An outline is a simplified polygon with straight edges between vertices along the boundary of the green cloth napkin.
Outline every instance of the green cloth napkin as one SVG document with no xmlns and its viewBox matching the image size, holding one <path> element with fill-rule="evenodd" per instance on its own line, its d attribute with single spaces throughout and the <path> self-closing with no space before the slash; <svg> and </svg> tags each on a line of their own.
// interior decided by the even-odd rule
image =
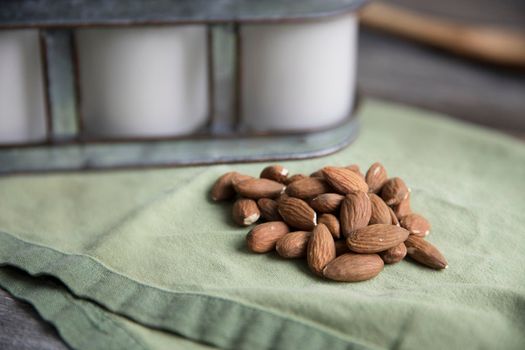
<svg viewBox="0 0 525 350">
<path fill-rule="evenodd" d="M 214 349 L 213 347 L 193 342 L 177 335 L 145 327 L 130 320 L 109 312 L 103 308 L 93 303 L 71 295 L 63 285 L 43 277 L 36 278 L 32 277 L 20 270 L 9 267 L 0 267 L 0 284 L 16 297 L 32 304 L 43 318 L 54 325 L 63 339 L 74 349 L 89 349 L 136 350 L 159 349 L 182 350 L 205 350 Z"/>
<path fill-rule="evenodd" d="M 352 285 L 325 281 L 311 275 L 303 261 L 284 261 L 274 254 L 256 255 L 246 252 L 244 237 L 247 231 L 231 224 L 229 204 L 217 205 L 208 201 L 207 192 L 218 175 L 232 168 L 256 176 L 264 164 L 232 165 L 139 171 L 16 176 L 0 178 L 0 263 L 18 266 L 32 274 L 46 273 L 57 277 L 77 296 L 95 301 L 109 310 L 149 327 L 160 328 L 192 340 L 224 348 L 330 349 L 399 348 L 403 349 L 480 348 L 525 348 L 525 199 L 525 144 L 480 128 L 433 116 L 427 112 L 376 101 L 367 101 L 362 110 L 363 131 L 356 142 L 344 151 L 321 159 L 284 163 L 293 172 L 309 173 L 327 164 L 342 165 L 357 163 L 365 167 L 378 159 L 385 165 L 390 175 L 403 177 L 412 189 L 412 208 L 428 217 L 434 226 L 428 240 L 438 245 L 451 265 L 446 271 L 433 271 L 406 261 L 387 267 L 376 279 Z"/>
</svg>

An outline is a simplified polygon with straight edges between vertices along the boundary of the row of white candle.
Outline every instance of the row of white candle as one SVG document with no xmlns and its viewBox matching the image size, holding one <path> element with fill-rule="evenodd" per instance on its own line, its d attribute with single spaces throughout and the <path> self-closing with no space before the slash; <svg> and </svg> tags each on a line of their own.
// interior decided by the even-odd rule
<svg viewBox="0 0 525 350">
<path fill-rule="evenodd" d="M 188 25 L 179 27 L 79 29 L 75 33 L 79 61 L 81 109 L 85 131 L 92 136 L 109 137 L 182 135 L 195 132 L 205 125 L 209 116 L 208 62 L 206 26 Z M 246 129 L 261 131 L 313 129 L 333 125 L 347 117 L 352 110 L 355 80 L 356 20 L 350 15 L 320 22 L 277 24 L 242 25 L 241 122 Z M 0 30 L 0 143 L 37 141 L 45 138 L 46 130 L 44 100 L 44 90 L 37 32 L 33 30 Z"/>
</svg>

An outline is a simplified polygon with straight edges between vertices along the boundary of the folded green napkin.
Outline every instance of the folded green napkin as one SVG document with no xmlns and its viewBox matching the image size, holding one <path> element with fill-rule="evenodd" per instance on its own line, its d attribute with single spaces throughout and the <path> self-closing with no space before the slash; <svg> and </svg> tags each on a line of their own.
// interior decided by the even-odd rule
<svg viewBox="0 0 525 350">
<path fill-rule="evenodd" d="M 255 176 L 265 164 L 259 164 L 134 171 L 16 176 L 0 178 L 0 263 L 18 266 L 32 274 L 45 273 L 57 277 L 77 296 L 95 301 L 109 310 L 149 327 L 161 328 L 185 338 L 223 348 L 275 349 L 420 348 L 525 348 L 525 214 L 525 144 L 477 127 L 435 117 L 431 113 L 376 101 L 367 101 L 362 110 L 363 131 L 356 142 L 344 151 L 321 159 L 284 163 L 291 171 L 309 173 L 326 164 L 341 165 L 356 163 L 366 166 L 379 159 L 392 176 L 402 176 L 412 189 L 413 209 L 429 218 L 434 226 L 428 240 L 440 247 L 451 265 L 446 271 L 433 271 L 405 261 L 387 268 L 376 278 L 366 282 L 351 284 L 324 281 L 309 273 L 304 261 L 284 261 L 274 254 L 256 255 L 247 252 L 244 239 L 247 230 L 231 224 L 229 204 L 215 205 L 208 200 L 207 193 L 216 177 L 232 168 Z"/>
<path fill-rule="evenodd" d="M 183 350 L 199 350 L 214 349 L 213 347 L 193 342 L 177 335 L 145 327 L 130 320 L 109 312 L 103 308 L 89 301 L 81 299 L 70 294 L 64 286 L 57 282 L 43 277 L 32 277 L 20 270 L 9 267 L 0 267 L 0 284 L 16 297 L 32 304 L 43 318 L 54 325 L 63 339 L 74 349 L 90 349 L 135 350 L 158 349 Z"/>
</svg>

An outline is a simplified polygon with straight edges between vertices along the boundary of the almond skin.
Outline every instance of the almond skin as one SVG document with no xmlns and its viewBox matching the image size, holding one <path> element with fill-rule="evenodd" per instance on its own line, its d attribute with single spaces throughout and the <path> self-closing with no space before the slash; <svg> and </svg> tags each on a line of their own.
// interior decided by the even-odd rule
<svg viewBox="0 0 525 350">
<path fill-rule="evenodd" d="M 264 178 L 272 180 L 277 182 L 284 183 L 286 182 L 289 173 L 288 169 L 287 169 L 280 165 L 272 165 L 263 169 L 260 175 L 260 178 Z"/>
<path fill-rule="evenodd" d="M 309 177 L 308 176 L 303 174 L 296 174 L 291 176 L 286 179 L 285 184 L 288 185 L 296 181 L 304 179 Z"/>
<path fill-rule="evenodd" d="M 428 220 L 422 216 L 418 214 L 413 213 L 405 216 L 400 220 L 400 224 L 403 228 L 407 229 L 410 233 L 416 236 L 423 237 L 427 236 L 429 234 L 431 226 Z"/>
<path fill-rule="evenodd" d="M 393 206 L 393 209 L 396 216 L 399 220 L 403 217 L 407 215 L 412 214 L 412 212 L 410 204 L 410 192 L 407 197 L 404 199 L 398 204 Z"/>
<path fill-rule="evenodd" d="M 307 260 L 309 268 L 318 276 L 322 276 L 322 272 L 326 265 L 336 257 L 335 243 L 332 236 L 327 227 L 323 224 L 319 224 L 314 229 L 308 243 L 307 250 Z"/>
<path fill-rule="evenodd" d="M 272 221 L 255 226 L 248 234 L 246 238 L 248 247 L 252 252 L 257 253 L 266 253 L 272 251 L 275 247 L 278 240 L 290 231 L 288 226 L 284 222 L 280 221 Z"/>
<path fill-rule="evenodd" d="M 382 187 L 388 179 L 388 176 L 386 170 L 382 164 L 377 162 L 372 164 L 368 170 L 365 177 L 366 182 L 368 185 L 370 192 L 376 193 L 380 192 Z"/>
<path fill-rule="evenodd" d="M 376 224 L 358 229 L 350 234 L 347 239 L 347 244 L 350 250 L 357 253 L 377 253 L 389 249 L 398 245 L 406 240 L 409 234 L 407 230 L 403 228 L 391 225 L 380 224 Z"/>
<path fill-rule="evenodd" d="M 323 175 L 322 169 L 320 169 L 310 174 L 310 177 L 317 178 L 321 178 L 325 177 Z"/>
<path fill-rule="evenodd" d="M 282 221 L 282 217 L 280 215 L 278 211 L 278 205 L 276 201 L 268 198 L 260 198 L 257 202 L 258 208 L 259 206 L 260 213 L 263 218 L 268 221 Z"/>
<path fill-rule="evenodd" d="M 363 180 L 365 180 L 365 176 L 363 174 L 360 170 L 360 167 L 356 164 L 351 164 L 351 165 L 344 167 L 344 168 L 352 171 L 359 175 Z"/>
<path fill-rule="evenodd" d="M 381 196 L 387 205 L 397 205 L 408 196 L 409 190 L 405 183 L 401 178 L 395 177 L 396 178 L 389 179 L 383 186 L 381 190 Z"/>
<path fill-rule="evenodd" d="M 340 225 L 339 221 L 335 215 L 325 213 L 320 216 L 317 223 L 321 224 L 321 223 L 327 226 L 327 227 L 331 233 L 334 239 L 339 239 L 340 237 Z"/>
<path fill-rule="evenodd" d="M 283 198 L 278 201 L 278 209 L 279 213 L 285 222 L 290 226 L 296 228 L 300 230 L 304 230 L 308 231 L 313 229 L 317 223 L 317 219 L 316 212 L 304 201 L 300 199 L 291 197 L 286 197 L 288 198 Z"/>
<path fill-rule="evenodd" d="M 233 185 L 235 191 L 235 185 L 241 182 L 249 179 L 253 179 L 253 177 L 248 175 L 237 173 L 233 175 L 231 179 L 232 187 Z"/>
<path fill-rule="evenodd" d="M 444 269 L 448 268 L 448 263 L 445 258 L 439 250 L 433 245 L 427 241 L 420 237 L 410 235 L 405 242 L 407 249 L 407 255 L 414 260 L 424 265 L 434 269 Z"/>
<path fill-rule="evenodd" d="M 343 168 L 329 167 L 325 167 L 322 171 L 325 178 L 330 185 L 340 193 L 347 194 L 359 191 L 368 192 L 368 186 L 366 183 L 358 174 L 351 170 Z"/>
<path fill-rule="evenodd" d="M 349 252 L 349 249 L 347 245 L 345 240 L 338 240 L 336 241 L 335 242 L 336 256 L 340 256 L 341 255 Z"/>
<path fill-rule="evenodd" d="M 388 207 L 389 209 L 391 220 L 391 224 L 396 226 L 400 226 L 399 220 L 398 219 L 396 215 L 391 207 Z"/>
<path fill-rule="evenodd" d="M 371 204 L 371 215 L 370 219 L 369 224 L 392 224 L 392 219 L 390 209 L 382 199 L 374 193 L 370 193 L 369 196 Z"/>
<path fill-rule="evenodd" d="M 254 178 L 245 180 L 233 185 L 237 193 L 243 197 L 254 199 L 265 198 L 275 198 L 279 196 L 284 191 L 285 187 L 284 185 L 275 181 L 267 179 L 259 179 Z"/>
<path fill-rule="evenodd" d="M 311 234 L 311 232 L 303 231 L 297 231 L 286 234 L 277 241 L 276 246 L 276 250 L 279 255 L 284 258 L 301 258 L 306 257 L 307 247 Z"/>
<path fill-rule="evenodd" d="M 311 177 L 296 181 L 287 186 L 286 192 L 289 196 L 298 198 L 303 199 L 310 199 L 317 196 L 317 195 L 329 192 L 333 192 L 331 188 L 325 180 L 320 178 L 314 178 Z"/>
<path fill-rule="evenodd" d="M 340 212 L 340 218 L 341 232 L 345 238 L 347 237 L 356 230 L 367 226 L 371 216 L 371 203 L 367 193 L 361 191 L 354 193 L 348 194 L 342 201 Z"/>
<path fill-rule="evenodd" d="M 241 226 L 248 226 L 254 223 L 258 220 L 260 216 L 260 212 L 258 207 L 255 201 L 251 199 L 241 198 L 236 200 L 233 206 L 232 211 L 233 218 L 234 222 Z"/>
<path fill-rule="evenodd" d="M 311 207 L 318 212 L 323 213 L 330 213 L 334 212 L 338 210 L 344 197 L 344 196 L 339 194 L 333 193 L 325 193 L 317 196 L 313 198 L 310 202 Z"/>
<path fill-rule="evenodd" d="M 389 264 L 393 264 L 403 260 L 407 253 L 407 249 L 404 243 L 400 243 L 400 244 L 396 246 L 379 253 L 380 256 L 384 262 L 384 263 Z"/>
<path fill-rule="evenodd" d="M 368 280 L 378 275 L 382 270 L 384 266 L 383 260 L 376 254 L 361 254 L 347 253 L 338 257 L 329 263 L 323 270 L 323 276 L 334 281 L 349 282 L 356 282 Z"/>
<path fill-rule="evenodd" d="M 217 201 L 229 200 L 235 197 L 236 193 L 232 183 L 232 180 L 235 176 L 242 175 L 236 172 L 227 172 L 218 178 L 213 186 L 211 190 L 211 196 L 212 200 Z"/>
</svg>

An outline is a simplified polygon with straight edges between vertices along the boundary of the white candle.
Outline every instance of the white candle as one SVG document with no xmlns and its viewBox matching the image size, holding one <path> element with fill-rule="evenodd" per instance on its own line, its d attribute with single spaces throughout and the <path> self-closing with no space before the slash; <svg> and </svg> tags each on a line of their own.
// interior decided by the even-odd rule
<svg viewBox="0 0 525 350">
<path fill-rule="evenodd" d="M 45 140 L 46 132 L 44 93 L 38 34 L 37 30 L 0 30 L 0 143 L 20 143 Z"/>
<path fill-rule="evenodd" d="M 178 27 L 160 27 L 113 29 L 81 29 L 76 32 L 79 59 L 82 115 L 86 132 L 93 136 L 126 137 L 124 136 L 155 137 L 185 134 L 193 132 L 205 124 L 208 116 L 208 87 L 206 27 L 193 25 Z"/>
<path fill-rule="evenodd" d="M 354 100 L 357 29 L 357 22 L 355 16 L 347 15 L 327 20 L 280 24 L 257 24 L 243 25 L 241 30 L 242 46 L 241 80 L 242 96 L 242 120 L 245 127 L 261 131 L 274 130 L 294 130 L 322 128 L 336 124 L 346 118 L 351 112 Z"/>
</svg>

